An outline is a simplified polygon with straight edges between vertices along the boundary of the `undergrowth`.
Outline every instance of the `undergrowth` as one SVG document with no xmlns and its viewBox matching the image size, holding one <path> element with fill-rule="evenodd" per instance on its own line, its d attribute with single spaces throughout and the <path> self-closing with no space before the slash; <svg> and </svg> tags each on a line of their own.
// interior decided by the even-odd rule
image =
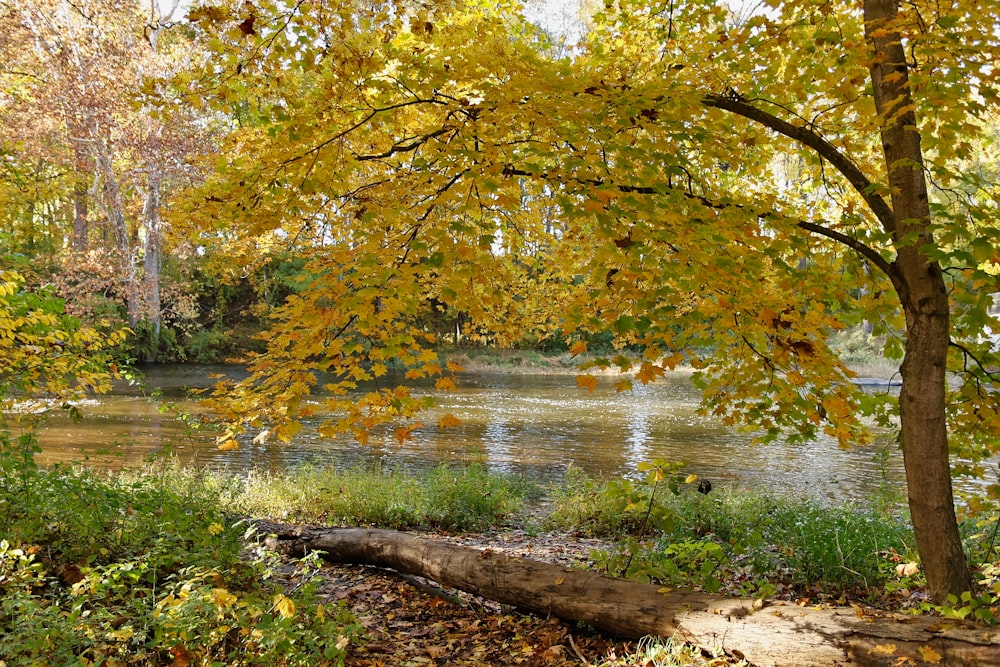
<svg viewBox="0 0 1000 667">
<path fill-rule="evenodd" d="M 363 640 L 360 627 L 343 607 L 320 604 L 313 596 L 316 561 L 299 562 L 295 589 L 284 588 L 275 556 L 253 546 L 239 517 L 252 516 L 315 524 L 474 531 L 505 527 L 570 530 L 606 538 L 616 547 L 592 554 L 593 562 L 612 575 L 733 595 L 843 602 L 850 600 L 992 622 L 1000 615 L 1000 566 L 996 558 L 996 517 L 966 524 L 967 547 L 980 578 L 980 588 L 946 607 L 929 606 L 906 515 L 885 510 L 885 505 L 826 507 L 814 501 L 781 499 L 762 492 L 725 488 L 697 493 L 697 478 L 661 461 L 643 465 L 643 479 L 597 482 L 572 468 L 564 482 L 549 490 L 549 511 L 541 517 L 522 510 L 541 493 L 536 485 L 473 465 L 445 466 L 421 472 L 304 468 L 291 472 L 227 477 L 161 462 L 137 471 L 102 474 L 81 466 L 35 467 L 33 441 L 1 437 L 0 446 L 0 653 L 5 665 L 166 665 L 171 664 L 342 665 L 348 647 Z M 715 658 L 694 655 L 682 644 L 649 641 L 634 655 L 605 658 L 604 666 L 708 664 Z"/>
<path fill-rule="evenodd" d="M 360 628 L 341 607 L 326 607 L 314 601 L 308 574 L 294 594 L 284 592 L 265 552 L 244 552 L 244 527 L 222 512 L 219 480 L 191 471 L 149 469 L 142 474 L 103 475 L 79 466 L 58 466 L 49 470 L 37 469 L 32 460 L 33 443 L 0 435 L 0 525 L 5 526 L 0 546 L 0 654 L 5 665 L 148 665 L 185 664 L 296 665 L 342 664 L 346 647 L 360 637 Z"/>
<path fill-rule="evenodd" d="M 1000 568 L 996 548 L 996 517 L 965 522 L 966 545 L 979 579 L 979 589 L 942 607 L 928 603 L 912 531 L 905 512 L 888 510 L 884 504 L 825 506 L 815 500 L 780 498 L 758 490 L 724 488 L 698 494 L 695 476 L 681 477 L 675 466 L 662 462 L 645 465 L 645 479 L 598 482 L 572 468 L 564 484 L 553 490 L 551 510 L 545 521 L 549 528 L 573 530 L 610 539 L 617 547 L 591 555 L 598 565 L 612 575 L 676 586 L 743 596 L 821 599 L 843 603 L 849 600 L 900 609 L 936 612 L 948 616 L 995 622 L 1000 614 Z"/>
</svg>

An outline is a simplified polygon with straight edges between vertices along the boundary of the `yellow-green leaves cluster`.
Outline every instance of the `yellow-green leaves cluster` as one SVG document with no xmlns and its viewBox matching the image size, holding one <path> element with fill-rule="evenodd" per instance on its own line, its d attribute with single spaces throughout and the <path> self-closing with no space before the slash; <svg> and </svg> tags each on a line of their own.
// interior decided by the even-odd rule
<svg viewBox="0 0 1000 667">
<path fill-rule="evenodd" d="M 63 316 L 61 302 L 48 297 L 23 291 L 23 278 L 15 272 L 0 270 L 0 356 L 4 361 L 0 374 L 0 409 L 4 415 L 13 413 L 25 426 L 53 407 L 71 408 L 74 402 L 91 394 L 107 392 L 118 369 L 109 362 L 108 352 L 125 339 L 126 331 L 101 331 L 81 326 L 71 318 Z"/>
</svg>

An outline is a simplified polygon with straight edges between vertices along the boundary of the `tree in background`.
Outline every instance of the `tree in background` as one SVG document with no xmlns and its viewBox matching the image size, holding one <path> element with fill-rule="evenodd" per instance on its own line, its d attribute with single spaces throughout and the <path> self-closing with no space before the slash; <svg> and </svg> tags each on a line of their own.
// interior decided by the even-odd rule
<svg viewBox="0 0 1000 667">
<path fill-rule="evenodd" d="M 428 295 L 507 338 L 536 325 L 572 338 L 582 332 L 611 331 L 618 345 L 642 353 L 597 360 L 650 381 L 682 361 L 695 365 L 708 409 L 728 422 L 742 422 L 771 436 L 789 431 L 805 440 L 822 430 L 848 445 L 870 439 L 864 416 L 899 426 L 912 518 L 932 597 L 940 602 L 972 585 L 956 522 L 949 454 L 976 463 L 995 452 L 1000 425 L 996 352 L 980 334 L 1000 324 L 988 311 L 999 238 L 995 184 L 973 182 L 963 169 L 997 99 L 1000 17 L 996 3 L 817 0 L 774 1 L 743 17 L 715 0 L 605 2 L 584 42 L 564 55 L 505 3 L 432 3 L 236 3 L 200 7 L 190 15 L 219 51 L 209 67 L 180 81 L 206 91 L 194 102 L 239 111 L 252 121 L 229 138 L 217 177 L 195 198 L 206 219 L 237 221 L 244 236 L 309 237 L 309 280 L 286 304 L 250 379 L 229 390 L 228 414 L 267 435 L 287 438 L 315 407 L 302 399 L 329 373 L 327 407 L 342 416 L 328 426 L 362 435 L 380 423 L 414 416 L 423 403 L 402 387 L 383 388 L 358 401 L 344 396 L 361 381 L 384 377 L 392 359 L 408 367 L 407 377 L 437 376 L 441 389 L 452 385 L 415 316 Z M 887 355 L 902 358 L 899 400 L 862 396 L 827 341 L 832 333 L 865 320 L 887 339 Z M 546 219 L 525 202 L 546 201 L 558 214 Z"/>
<path fill-rule="evenodd" d="M 42 200 L 37 192 L 27 192 L 19 217 L 28 230 L 36 224 L 38 207 L 56 202 L 72 201 L 72 226 L 65 236 L 69 241 L 67 263 L 83 262 L 94 241 L 114 251 L 130 327 L 143 329 L 144 360 L 155 360 L 162 321 L 162 304 L 160 280 L 164 238 L 163 195 L 190 180 L 192 173 L 187 161 L 196 144 L 203 149 L 208 133 L 181 109 L 155 111 L 140 99 L 147 81 L 172 73 L 193 55 L 181 33 L 163 34 L 173 18 L 154 3 L 144 10 L 137 4 L 89 0 L 80 4 L 57 0 L 35 0 L 27 3 L 0 2 L 5 29 L 0 40 L 0 53 L 4 63 L 0 76 L 4 96 L 0 108 L 5 128 L 0 138 L 19 165 L 43 164 L 52 183 Z M 56 251 L 63 250 L 63 238 L 55 237 Z"/>
</svg>

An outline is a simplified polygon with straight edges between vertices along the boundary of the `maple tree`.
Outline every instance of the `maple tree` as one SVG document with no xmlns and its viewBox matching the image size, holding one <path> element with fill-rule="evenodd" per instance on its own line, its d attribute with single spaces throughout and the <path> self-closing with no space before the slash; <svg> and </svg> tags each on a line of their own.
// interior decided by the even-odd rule
<svg viewBox="0 0 1000 667">
<path fill-rule="evenodd" d="M 182 76 L 195 104 L 239 111 L 243 126 L 229 137 L 217 176 L 194 197 L 206 230 L 236 219 L 245 237 L 293 238 L 304 243 L 310 276 L 281 309 L 266 353 L 254 361 L 252 377 L 227 391 L 226 412 L 259 434 L 290 438 L 302 417 L 328 409 L 327 430 L 352 430 L 362 441 L 373 427 L 405 418 L 396 435 L 406 438 L 427 398 L 386 380 L 395 362 L 412 378 L 435 376 L 440 389 L 453 382 L 415 316 L 431 297 L 438 306 L 464 312 L 504 343 L 531 327 L 576 341 L 585 332 L 611 331 L 623 353 L 594 363 L 629 370 L 646 383 L 682 362 L 693 364 L 709 410 L 727 422 L 808 439 L 822 430 L 847 445 L 871 439 L 866 416 L 899 428 L 912 518 L 932 597 L 940 602 L 972 585 L 957 526 L 949 456 L 979 474 L 999 435 L 997 353 L 981 333 L 1000 324 L 989 312 L 997 264 L 996 185 L 965 171 L 997 95 L 997 3 L 806 0 L 767 3 L 760 11 L 741 16 L 715 0 L 606 2 L 581 45 L 566 52 L 519 16 L 516 3 L 288 3 L 269 1 L 201 6 L 189 15 L 219 53 L 208 67 Z M 831 333 L 864 321 L 887 339 L 886 354 L 902 360 L 900 397 L 863 395 L 827 342 Z M 371 380 L 386 384 L 357 401 L 349 392 Z M 322 401 L 305 400 L 317 388 L 326 391 Z"/>
</svg>

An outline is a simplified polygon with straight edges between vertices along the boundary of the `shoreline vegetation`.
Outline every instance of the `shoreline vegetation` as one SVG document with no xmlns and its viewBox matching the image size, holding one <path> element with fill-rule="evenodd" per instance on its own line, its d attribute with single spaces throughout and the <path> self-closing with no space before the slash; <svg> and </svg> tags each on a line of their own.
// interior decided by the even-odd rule
<svg viewBox="0 0 1000 667">
<path fill-rule="evenodd" d="M 6 527 L 0 551 L 0 653 L 8 666 L 35 664 L 225 664 L 237 658 L 245 664 L 329 664 L 370 665 L 385 645 L 376 612 L 384 591 L 370 600 L 353 598 L 360 575 L 322 565 L 314 558 L 288 563 L 261 549 L 247 532 L 246 516 L 308 525 L 394 528 L 496 550 L 518 545 L 533 557 L 669 586 L 747 597 L 792 600 L 802 604 L 855 605 L 886 611 L 934 613 L 994 622 L 1000 601 L 994 534 L 971 518 L 963 527 L 983 583 L 980 596 L 944 609 L 928 603 L 907 517 L 894 502 L 826 507 L 810 501 L 777 498 L 760 491 L 727 488 L 699 494 L 697 479 L 665 461 L 645 465 L 643 480 L 597 482 L 575 469 L 554 487 L 493 473 L 478 465 L 442 466 L 424 473 L 307 468 L 280 473 L 227 476 L 179 466 L 165 458 L 144 468 L 104 473 L 78 465 L 42 470 L 26 464 L 9 443 L 0 456 L 0 519 Z M 578 636 L 604 652 L 594 665 L 740 664 L 699 655 L 681 642 L 652 640 L 635 645 Z M 570 630 L 553 639 L 544 620 L 514 616 L 534 629 L 539 655 L 553 648 Z M 568 654 L 543 664 L 578 664 L 577 657 Z M 336 582 L 347 575 L 354 578 L 349 591 Z M 444 605 L 435 593 L 421 607 Z M 375 576 L 380 586 L 408 586 Z M 408 647 L 425 640 L 408 636 Z M 498 639 L 486 632 L 480 642 Z"/>
<path fill-rule="evenodd" d="M 598 368 L 581 371 L 580 366 L 585 359 L 600 356 L 596 354 L 588 354 L 582 359 L 564 351 L 546 352 L 530 349 L 502 348 L 475 348 L 449 347 L 438 350 L 443 360 L 459 364 L 464 370 L 470 372 L 571 374 L 588 373 L 596 375 L 618 375 L 619 371 L 613 368 L 602 370 Z M 864 349 L 851 351 L 844 355 L 845 365 L 859 378 L 899 381 L 899 362 L 885 358 L 869 345 Z M 695 368 L 682 364 L 671 370 L 672 374 L 692 374 Z"/>
</svg>

